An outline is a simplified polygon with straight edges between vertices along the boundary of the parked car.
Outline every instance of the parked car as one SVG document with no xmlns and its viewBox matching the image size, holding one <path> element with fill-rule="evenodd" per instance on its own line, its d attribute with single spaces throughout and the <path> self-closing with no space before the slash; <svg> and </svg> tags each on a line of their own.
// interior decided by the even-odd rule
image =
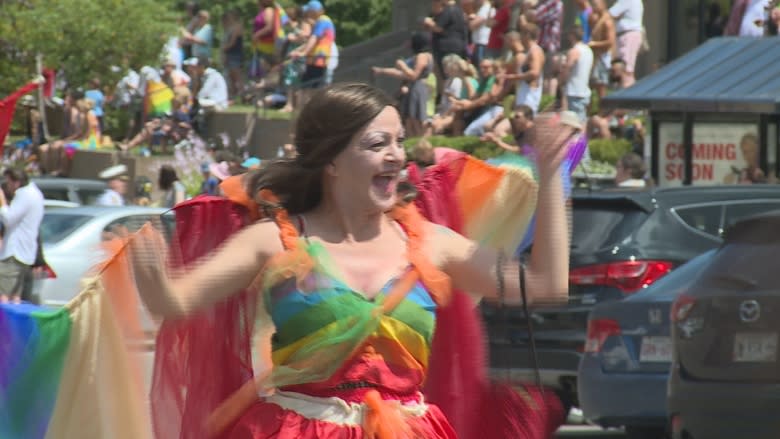
<svg viewBox="0 0 780 439">
<path fill-rule="evenodd" d="M 731 224 L 744 217 L 780 208 L 780 185 L 744 185 L 739 186 L 687 187 L 667 188 L 644 191 L 615 189 L 596 192 L 575 192 L 572 197 L 573 215 L 570 268 L 570 298 L 565 306 L 532 309 L 531 317 L 534 327 L 542 383 L 554 388 L 567 406 L 577 405 L 577 373 L 586 343 L 587 317 L 594 305 L 607 301 L 622 299 L 650 285 L 678 266 L 707 251 L 719 246 L 722 241 L 722 232 Z M 530 380 L 534 378 L 533 362 L 528 353 L 530 347 L 526 319 L 520 309 L 510 311 L 506 322 L 491 304 L 481 304 L 490 339 L 491 367 L 498 373 L 508 370 L 517 380 Z"/>
<path fill-rule="evenodd" d="M 148 221 L 161 218 L 166 228 L 172 232 L 174 222 L 171 214 L 163 215 L 169 209 L 140 207 L 108 207 L 84 206 L 64 209 L 50 209 L 45 211 L 40 230 L 46 260 L 54 275 L 35 279 L 33 285 L 33 297 L 42 305 L 61 306 L 69 302 L 81 290 L 81 281 L 89 271 L 105 256 L 100 247 L 105 232 L 116 226 L 123 226 L 131 231 L 135 231 Z"/>
<path fill-rule="evenodd" d="M 727 232 L 725 242 L 686 293 L 677 298 L 672 308 L 673 363 L 670 376 L 668 404 L 673 435 L 677 439 L 711 439 L 730 438 L 775 439 L 780 436 L 780 367 L 778 355 L 778 339 L 780 332 L 780 278 L 776 272 L 780 253 L 780 211 L 740 222 Z"/>
<path fill-rule="evenodd" d="M 578 373 L 578 397 L 586 419 L 604 427 L 625 427 L 629 439 L 661 439 L 668 435 L 667 396 L 667 384 L 672 357 L 672 340 L 670 334 L 670 310 L 673 302 L 680 294 L 684 294 L 715 253 L 712 249 L 684 264 L 645 289 L 619 301 L 604 302 L 594 307 L 589 316 L 586 342 Z"/>
<path fill-rule="evenodd" d="M 46 200 L 55 200 L 75 203 L 79 205 L 94 205 L 98 197 L 103 194 L 108 185 L 104 181 L 97 180 L 45 177 L 33 178 L 32 181 L 42 192 Z"/>
<path fill-rule="evenodd" d="M 76 207 L 80 206 L 80 204 L 68 201 L 54 200 L 48 199 L 44 199 L 44 208 L 46 209 L 67 208 Z"/>
</svg>

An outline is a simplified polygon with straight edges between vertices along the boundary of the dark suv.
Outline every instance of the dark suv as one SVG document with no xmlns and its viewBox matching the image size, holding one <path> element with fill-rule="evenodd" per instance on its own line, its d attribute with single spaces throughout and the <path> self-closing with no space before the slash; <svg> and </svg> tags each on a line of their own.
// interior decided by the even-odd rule
<svg viewBox="0 0 780 439">
<path fill-rule="evenodd" d="M 566 405 L 577 405 L 576 380 L 578 366 L 585 347 L 588 314 L 595 304 L 610 300 L 618 300 L 647 286 L 681 264 L 706 251 L 718 247 L 722 241 L 723 230 L 740 219 L 780 208 L 780 185 L 745 185 L 739 186 L 689 187 L 657 189 L 650 191 L 623 190 L 577 193 L 573 194 L 573 226 L 570 267 L 570 297 L 567 306 L 533 309 L 530 316 L 534 325 L 542 383 L 556 389 Z M 490 340 L 492 370 L 519 380 L 533 380 L 533 365 L 529 353 L 529 337 L 525 315 L 519 309 L 510 311 L 506 320 L 490 304 L 482 304 Z"/>
<path fill-rule="evenodd" d="M 775 439 L 780 437 L 780 372 L 778 352 L 780 333 L 780 278 L 776 272 L 780 253 L 780 213 L 775 212 L 743 221 L 727 231 L 725 241 L 686 292 L 676 298 L 671 311 L 673 346 L 673 361 L 669 380 L 668 407 L 674 439 L 721 439 L 732 438 Z"/>
</svg>

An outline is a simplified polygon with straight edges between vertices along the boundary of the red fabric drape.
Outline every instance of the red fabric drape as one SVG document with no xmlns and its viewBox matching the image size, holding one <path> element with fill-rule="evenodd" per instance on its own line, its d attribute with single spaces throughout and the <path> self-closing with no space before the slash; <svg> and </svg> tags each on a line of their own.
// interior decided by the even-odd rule
<svg viewBox="0 0 780 439">
<path fill-rule="evenodd" d="M 544 393 L 533 385 L 517 385 L 517 391 L 508 384 L 491 382 L 487 373 L 488 350 L 486 344 L 487 336 L 473 299 L 461 291 L 454 291 L 450 305 L 437 308 L 437 328 L 434 338 L 425 392 L 427 400 L 438 405 L 451 422 L 459 437 L 466 439 L 489 438 L 544 439 L 551 437 L 564 420 L 563 406 L 551 390 Z M 460 232 L 463 223 L 455 189 L 462 170 L 462 160 L 457 159 L 429 167 L 423 174 L 414 164 L 408 168 L 409 181 L 417 186 L 418 192 L 416 207 L 428 220 Z"/>
<path fill-rule="evenodd" d="M 153 380 L 150 398 L 152 409 L 154 433 L 157 438 L 205 439 L 204 422 L 219 405 L 252 377 L 251 341 L 255 310 L 255 295 L 244 292 L 186 319 L 164 321 L 158 333 Z M 201 196 L 176 206 L 176 231 L 171 248 L 171 265 L 186 266 L 217 247 L 231 235 L 249 223 L 248 213 L 245 208 L 224 198 Z"/>
<path fill-rule="evenodd" d="M 17 100 L 29 92 L 38 88 L 39 84 L 31 82 L 18 89 L 0 101 L 0 157 L 2 157 L 5 143 L 4 143 L 10 128 Z"/>
</svg>

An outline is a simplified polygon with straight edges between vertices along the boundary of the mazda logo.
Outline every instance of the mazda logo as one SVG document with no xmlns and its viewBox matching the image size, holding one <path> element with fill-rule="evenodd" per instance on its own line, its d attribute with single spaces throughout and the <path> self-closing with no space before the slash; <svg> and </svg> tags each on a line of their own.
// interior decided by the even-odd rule
<svg viewBox="0 0 780 439">
<path fill-rule="evenodd" d="M 748 300 L 742 302 L 739 307 L 739 316 L 741 321 L 747 323 L 751 323 L 757 321 L 760 317 L 761 308 L 758 302 L 754 300 Z"/>
</svg>

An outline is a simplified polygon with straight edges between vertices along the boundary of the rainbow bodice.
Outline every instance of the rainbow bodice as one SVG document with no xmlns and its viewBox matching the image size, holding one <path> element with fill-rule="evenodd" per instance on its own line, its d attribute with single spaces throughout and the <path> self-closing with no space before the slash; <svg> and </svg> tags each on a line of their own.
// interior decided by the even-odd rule
<svg viewBox="0 0 780 439">
<path fill-rule="evenodd" d="M 418 282 L 394 309 L 386 313 L 378 312 L 396 280 L 391 278 L 373 300 L 351 288 L 330 269 L 327 254 L 321 244 L 301 241 L 301 246 L 314 260 L 314 267 L 302 282 L 292 278 L 267 288 L 265 292 L 265 307 L 275 326 L 276 332 L 272 340 L 272 356 L 274 367 L 273 381 L 276 386 L 311 394 L 326 394 L 342 385 L 372 386 L 401 395 L 418 392 L 424 380 L 434 331 L 436 304 L 424 286 Z"/>
</svg>

